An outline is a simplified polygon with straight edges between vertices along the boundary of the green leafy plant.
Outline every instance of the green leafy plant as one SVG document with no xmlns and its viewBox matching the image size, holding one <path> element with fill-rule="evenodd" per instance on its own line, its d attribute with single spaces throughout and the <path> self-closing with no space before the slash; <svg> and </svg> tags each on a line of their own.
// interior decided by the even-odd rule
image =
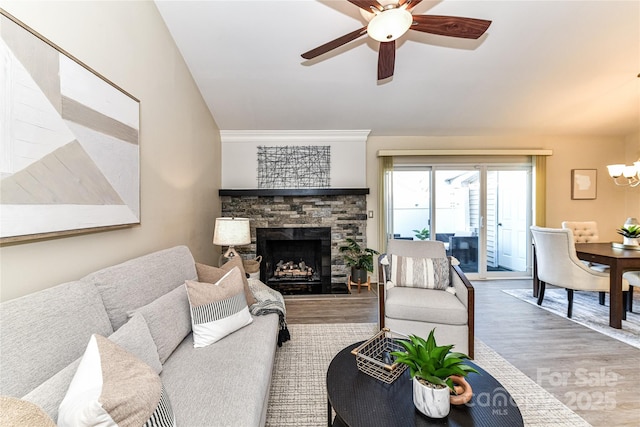
<svg viewBox="0 0 640 427">
<path fill-rule="evenodd" d="M 412 230 L 415 234 L 416 232 L 415 237 L 420 240 L 426 240 L 429 238 L 430 234 L 430 233 L 429 229 L 425 228 L 421 229 L 423 230 L 418 230 L 416 229 Z"/>
<path fill-rule="evenodd" d="M 627 225 L 629 226 L 624 226 L 620 229 L 616 230 L 618 234 L 620 234 L 625 237 L 630 238 L 635 238 L 640 237 L 640 225 Z"/>
<path fill-rule="evenodd" d="M 435 329 L 433 329 L 426 340 L 415 335 L 409 335 L 409 340 L 397 340 L 404 347 L 405 351 L 395 351 L 390 354 L 396 357 L 395 361 L 409 366 L 411 378 L 416 377 L 434 385 L 438 388 L 448 387 L 454 391 L 454 384 L 450 377 L 455 374 L 465 378 L 470 372 L 479 373 L 476 369 L 464 363 L 468 356 L 459 352 L 452 352 L 453 345 L 438 346 L 435 340 L 434 333 Z"/>
<path fill-rule="evenodd" d="M 347 238 L 346 240 L 347 244 L 343 246 L 339 247 L 339 251 L 344 257 L 345 264 L 356 269 L 363 269 L 373 273 L 373 265 L 374 267 L 373 258 L 374 256 L 380 253 L 370 248 L 363 248 L 353 238 Z"/>
</svg>

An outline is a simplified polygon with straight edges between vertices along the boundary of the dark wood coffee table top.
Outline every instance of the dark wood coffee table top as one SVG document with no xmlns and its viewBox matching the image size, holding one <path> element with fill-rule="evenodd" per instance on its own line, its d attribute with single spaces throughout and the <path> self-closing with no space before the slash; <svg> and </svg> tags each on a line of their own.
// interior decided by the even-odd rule
<svg viewBox="0 0 640 427">
<path fill-rule="evenodd" d="M 359 371 L 356 365 L 355 356 L 349 352 L 361 343 L 354 343 L 337 354 L 332 361 L 327 373 L 328 415 L 328 426 L 369 427 L 400 427 L 444 425 L 449 426 L 461 426 L 514 427 L 523 426 L 523 420 L 520 411 L 510 395 L 496 379 L 475 364 L 469 362 L 480 374 L 470 374 L 467 378 L 473 389 L 473 398 L 467 405 L 451 406 L 450 414 L 444 419 L 430 419 L 415 409 L 412 396 L 412 383 L 408 369 L 393 384 L 387 384 Z M 338 414 L 332 421 L 331 408 Z"/>
</svg>

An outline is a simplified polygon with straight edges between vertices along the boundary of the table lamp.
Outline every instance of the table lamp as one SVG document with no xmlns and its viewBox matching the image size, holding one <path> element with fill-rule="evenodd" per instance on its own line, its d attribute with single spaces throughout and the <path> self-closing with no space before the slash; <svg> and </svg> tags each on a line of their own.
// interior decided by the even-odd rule
<svg viewBox="0 0 640 427">
<path fill-rule="evenodd" d="M 214 231 L 213 244 L 220 246 L 229 246 L 227 251 L 222 255 L 226 258 L 232 258 L 239 255 L 235 250 L 233 246 L 251 244 L 249 218 L 221 217 L 216 219 Z"/>
</svg>

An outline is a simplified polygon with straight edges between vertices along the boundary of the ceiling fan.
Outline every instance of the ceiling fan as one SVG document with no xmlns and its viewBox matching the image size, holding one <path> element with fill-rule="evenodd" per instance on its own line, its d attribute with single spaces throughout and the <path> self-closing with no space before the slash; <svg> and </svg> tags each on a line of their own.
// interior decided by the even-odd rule
<svg viewBox="0 0 640 427">
<path fill-rule="evenodd" d="M 373 39 L 380 42 L 378 60 L 378 80 L 382 80 L 393 76 L 395 60 L 395 40 L 405 34 L 409 29 L 434 34 L 462 38 L 478 39 L 484 33 L 492 22 L 488 20 L 461 17 L 429 15 L 412 15 L 411 10 L 423 0 L 347 0 L 351 3 L 359 7 L 363 16 L 369 21 L 368 25 L 338 38 L 302 54 L 303 59 L 312 59 L 330 51 L 367 34 Z"/>
</svg>

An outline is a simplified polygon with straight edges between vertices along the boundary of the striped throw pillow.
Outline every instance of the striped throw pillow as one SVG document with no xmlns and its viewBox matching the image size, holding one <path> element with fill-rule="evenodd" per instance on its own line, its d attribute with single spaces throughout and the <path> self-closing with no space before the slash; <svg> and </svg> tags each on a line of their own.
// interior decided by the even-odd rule
<svg viewBox="0 0 640 427">
<path fill-rule="evenodd" d="M 58 426 L 121 426 L 126 425 L 164 427 L 175 426 L 175 419 L 172 408 L 165 390 L 159 377 L 151 367 L 107 338 L 94 334 L 91 338 L 65 396 L 59 407 Z"/>
<path fill-rule="evenodd" d="M 204 347 L 214 343 L 235 331 L 251 323 L 253 319 L 248 309 L 241 272 L 238 267 L 234 267 L 214 284 L 187 280 L 185 284 L 189 300 L 194 343 L 194 347 Z"/>
<path fill-rule="evenodd" d="M 394 255 L 392 253 L 390 279 L 395 286 L 404 287 L 410 287 L 430 289 L 446 290 L 450 283 L 449 276 L 449 262 L 448 258 L 418 258 Z"/>
</svg>

